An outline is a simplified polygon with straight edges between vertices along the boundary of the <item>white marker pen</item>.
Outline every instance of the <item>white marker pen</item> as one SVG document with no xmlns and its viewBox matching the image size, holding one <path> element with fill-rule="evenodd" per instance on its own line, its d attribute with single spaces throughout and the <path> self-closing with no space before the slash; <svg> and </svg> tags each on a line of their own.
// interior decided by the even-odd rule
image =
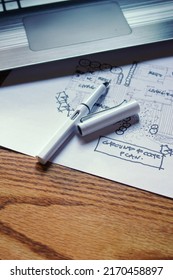
<svg viewBox="0 0 173 280">
<path fill-rule="evenodd" d="M 90 112 L 92 108 L 96 102 L 102 95 L 106 93 L 109 83 L 110 82 L 106 82 L 102 84 L 88 97 L 88 98 L 79 105 L 73 114 L 63 125 L 63 126 L 58 129 L 48 143 L 47 143 L 36 157 L 39 162 L 43 164 L 45 164 L 54 154 L 61 146 L 70 135 L 72 134 L 76 127 L 76 123 L 84 116 L 90 113 Z"/>
<path fill-rule="evenodd" d="M 90 114 L 85 117 L 81 118 L 80 123 L 77 124 L 78 132 L 79 130 L 80 135 L 84 136 L 92 133 L 98 130 L 102 129 L 106 127 L 114 124 L 119 121 L 136 114 L 140 111 L 140 107 L 137 101 L 133 100 L 133 101 L 128 102 L 118 106 L 96 113 Z"/>
</svg>

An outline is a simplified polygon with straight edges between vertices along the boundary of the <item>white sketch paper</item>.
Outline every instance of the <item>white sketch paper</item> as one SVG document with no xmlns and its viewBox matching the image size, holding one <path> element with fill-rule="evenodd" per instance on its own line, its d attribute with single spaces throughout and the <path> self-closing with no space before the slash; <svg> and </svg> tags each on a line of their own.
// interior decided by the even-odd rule
<svg viewBox="0 0 173 280">
<path fill-rule="evenodd" d="M 67 119 L 84 97 L 89 94 L 101 83 L 105 81 L 110 81 L 110 87 L 106 97 L 95 104 L 94 110 L 102 110 L 119 104 L 124 100 L 134 99 L 138 101 L 141 109 L 139 115 L 127 118 L 108 128 L 83 138 L 76 134 L 72 136 L 50 161 L 95 175 L 99 176 L 163 195 L 173 197 L 172 179 L 173 149 L 173 57 L 142 62 L 134 62 L 125 66 L 119 66 L 113 63 L 113 59 L 106 61 L 97 61 L 87 58 L 75 59 L 71 65 L 72 75 L 55 78 L 24 83 L 14 86 L 6 86 L 12 81 L 17 80 L 17 76 L 21 76 L 20 70 L 14 71 L 8 79 L 5 87 L 1 88 L 0 99 L 0 127 L 1 131 L 0 140 L 0 145 L 29 155 L 35 156 L 56 130 Z"/>
</svg>

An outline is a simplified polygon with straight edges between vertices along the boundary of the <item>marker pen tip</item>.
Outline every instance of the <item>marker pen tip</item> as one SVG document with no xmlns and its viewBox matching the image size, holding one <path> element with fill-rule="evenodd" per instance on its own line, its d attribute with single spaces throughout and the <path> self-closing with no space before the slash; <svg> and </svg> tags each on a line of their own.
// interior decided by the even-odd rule
<svg viewBox="0 0 173 280">
<path fill-rule="evenodd" d="M 108 81 L 107 81 L 102 84 L 106 87 L 108 87 L 108 86 L 110 82 Z"/>
</svg>

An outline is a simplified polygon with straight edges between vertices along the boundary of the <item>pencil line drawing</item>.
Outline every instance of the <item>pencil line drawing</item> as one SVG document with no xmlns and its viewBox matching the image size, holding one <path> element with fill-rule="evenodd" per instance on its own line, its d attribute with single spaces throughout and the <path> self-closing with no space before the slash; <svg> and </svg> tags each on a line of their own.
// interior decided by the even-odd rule
<svg viewBox="0 0 173 280">
<path fill-rule="evenodd" d="M 63 92 L 58 92 L 56 95 L 57 111 L 66 113 L 67 117 L 71 114 L 86 95 L 90 94 L 99 84 L 106 81 L 110 81 L 110 88 L 107 95 L 95 104 L 94 110 L 98 111 L 118 105 L 124 100 L 130 101 L 132 98 L 139 102 L 141 110 L 139 116 L 139 122 L 136 115 L 123 120 L 116 124 L 113 132 L 115 141 L 123 141 L 132 145 L 136 145 L 140 148 L 140 140 L 145 138 L 147 142 L 147 147 L 143 147 L 144 150 L 152 150 L 155 145 L 155 154 L 159 156 L 152 159 L 152 163 L 147 163 L 149 159 L 145 155 L 136 155 L 136 162 L 160 169 L 161 170 L 166 157 L 173 155 L 173 122 L 171 119 L 173 115 L 173 88 L 169 85 L 173 84 L 173 68 L 157 65 L 147 62 L 133 62 L 131 65 L 121 66 L 112 65 L 108 63 L 102 63 L 98 61 L 92 61 L 88 59 L 80 59 L 74 74 Z M 117 158 L 127 159 L 127 154 L 122 154 Z M 98 143 L 95 151 L 98 151 Z"/>
</svg>

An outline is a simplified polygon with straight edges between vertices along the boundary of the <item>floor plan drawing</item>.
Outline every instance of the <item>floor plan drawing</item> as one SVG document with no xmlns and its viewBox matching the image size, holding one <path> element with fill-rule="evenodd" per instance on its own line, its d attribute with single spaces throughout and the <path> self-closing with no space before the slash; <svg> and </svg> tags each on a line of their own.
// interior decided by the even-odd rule
<svg viewBox="0 0 173 280">
<path fill-rule="evenodd" d="M 102 64 L 98 62 L 82 59 L 76 67 L 76 71 L 71 80 L 64 91 L 57 93 L 56 98 L 58 112 L 62 112 L 66 111 L 68 116 L 82 100 L 85 94 L 89 94 L 100 82 L 110 81 L 110 89 L 108 95 L 102 100 L 95 105 L 95 109 L 101 110 L 115 106 L 119 104 L 124 100 L 130 101 L 129 100 L 134 99 L 138 101 L 141 107 L 140 118 L 140 124 L 137 128 L 142 136 L 161 144 L 169 145 L 173 144 L 173 123 L 170 119 L 170 116 L 173 115 L 173 88 L 169 85 L 173 85 L 173 69 L 166 67 L 144 63 L 139 63 L 135 62 L 128 66 L 120 67 L 111 65 L 106 63 Z M 122 135 L 127 130 L 131 130 L 135 133 L 131 124 L 134 120 L 134 116 L 128 120 L 123 120 L 119 123 L 119 127 L 115 131 L 115 135 Z"/>
<path fill-rule="evenodd" d="M 50 159 L 53 163 L 62 165 L 111 180 L 167 196 L 173 197 L 172 179 L 173 148 L 173 57 L 144 61 L 133 61 L 126 65 L 116 65 L 115 60 L 111 57 L 104 61 L 86 57 L 88 58 L 76 58 L 71 65 L 67 64 L 68 74 L 54 75 L 62 68 L 55 65 L 49 68 L 43 76 L 49 73 L 49 78 L 35 78 L 36 73 L 41 75 L 39 71 L 32 72 L 33 82 L 22 82 L 17 85 L 1 88 L 0 102 L 1 106 L 0 115 L 0 126 L 1 130 L 0 145 L 35 157 L 40 149 L 52 136 L 57 129 L 63 125 L 82 101 L 86 98 L 102 83 L 109 81 L 109 91 L 97 101 L 93 108 L 93 112 L 101 111 L 112 107 L 119 106 L 124 102 L 135 100 L 141 105 L 139 114 L 125 118 L 109 127 L 99 130 L 92 134 L 82 137 L 75 131 L 62 148 Z M 21 70 L 15 70 L 8 78 L 14 81 L 21 78 Z M 25 77 L 31 75 L 28 69 Z M 51 79 L 51 70 L 54 74 Z"/>
</svg>

